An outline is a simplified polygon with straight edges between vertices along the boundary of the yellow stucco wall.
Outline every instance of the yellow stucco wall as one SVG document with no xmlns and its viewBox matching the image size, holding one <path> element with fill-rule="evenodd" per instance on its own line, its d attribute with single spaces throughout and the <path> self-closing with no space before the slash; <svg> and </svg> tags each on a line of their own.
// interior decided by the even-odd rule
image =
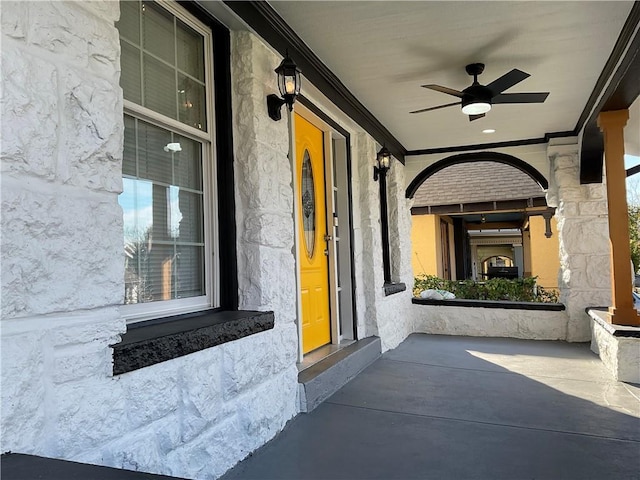
<svg viewBox="0 0 640 480">
<path fill-rule="evenodd" d="M 435 215 L 412 215 L 412 230 L 411 234 L 412 246 L 412 263 L 414 275 L 424 274 L 431 275 L 438 275 L 438 268 L 439 256 L 437 242 L 439 238 L 439 217 Z"/>
<path fill-rule="evenodd" d="M 557 289 L 558 285 L 559 257 L 558 231 L 555 217 L 551 219 L 552 234 L 551 238 L 545 238 L 545 222 L 543 216 L 531 216 L 530 221 L 531 266 L 531 274 L 538 277 L 537 283 L 545 288 L 552 288 Z"/>
</svg>

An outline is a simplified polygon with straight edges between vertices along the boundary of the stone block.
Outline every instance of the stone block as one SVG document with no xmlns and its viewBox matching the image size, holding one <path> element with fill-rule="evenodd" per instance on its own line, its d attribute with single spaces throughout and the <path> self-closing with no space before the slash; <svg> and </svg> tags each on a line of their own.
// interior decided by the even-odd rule
<svg viewBox="0 0 640 480">
<path fill-rule="evenodd" d="M 237 416 L 230 416 L 222 422 L 213 426 L 192 441 L 184 444 L 167 454 L 164 460 L 171 470 L 170 474 L 184 478 L 196 478 L 206 480 L 213 480 L 219 477 L 250 453 L 250 451 L 246 445 L 247 439 L 243 434 Z"/>
<path fill-rule="evenodd" d="M 119 3 L 112 0 L 93 0 L 89 2 L 77 2 L 79 6 L 90 12 L 103 21 L 110 23 L 117 21 L 120 17 L 120 8 Z"/>
<path fill-rule="evenodd" d="M 588 194 L 588 198 L 591 200 L 604 200 L 605 204 L 607 200 L 607 195 L 606 188 L 604 184 L 591 184 L 583 186 L 587 190 Z"/>
<path fill-rule="evenodd" d="M 5 41 L 2 50 L 2 120 L 1 124 L 2 138 L 2 173 L 35 175 L 50 180 L 54 179 L 56 173 L 59 123 L 57 91 L 58 81 L 55 66 L 18 48 L 12 48 L 10 41 Z M 3 2 L 2 14 L 4 19 L 5 7 Z M 8 10 L 13 10 L 13 2 Z"/>
<path fill-rule="evenodd" d="M 65 140 L 62 150 L 63 159 L 59 173 L 63 180 L 80 187 L 119 193 L 122 189 L 121 169 L 123 137 L 122 96 L 120 87 L 116 84 L 96 77 L 92 77 L 80 71 L 68 69 L 62 74 L 61 87 L 64 92 L 64 103 L 62 107 L 63 128 L 62 136 Z"/>
<path fill-rule="evenodd" d="M 43 193 L 3 186 L 2 193 L 2 217 L 1 221 L 3 236 L 0 252 L 2 261 L 2 318 L 22 317 L 55 312 L 97 308 L 107 305 L 116 305 L 122 303 L 122 285 L 124 262 L 118 260 L 123 256 L 122 239 L 122 214 L 116 196 L 77 196 L 75 191 L 58 189 L 56 193 Z"/>
<path fill-rule="evenodd" d="M 79 345 L 96 341 L 106 345 L 111 344 L 119 340 L 119 335 L 126 331 L 126 325 L 124 320 L 119 314 L 116 308 L 93 311 L 87 314 L 76 314 L 62 315 L 52 322 L 52 327 L 49 335 L 52 343 L 55 347 L 74 345 Z"/>
<path fill-rule="evenodd" d="M 265 381 L 270 377 L 273 370 L 273 353 L 268 332 L 262 332 L 221 346 L 223 353 L 223 368 L 222 379 L 224 399 L 228 401 L 241 392 Z"/>
<path fill-rule="evenodd" d="M 293 365 L 286 370 L 277 375 L 273 376 L 267 381 L 238 400 L 238 416 L 240 427 L 245 438 L 247 447 L 251 450 L 258 448 L 276 435 L 285 426 L 286 422 L 297 414 L 296 393 L 298 388 L 297 375 L 297 368 Z"/>
<path fill-rule="evenodd" d="M 0 14 L 2 30 L 2 34 L 15 39 L 23 39 L 26 37 L 26 33 L 28 26 L 28 8 L 29 2 L 19 1 L 3 1 Z M 6 92 L 4 88 L 2 92 Z"/>
<path fill-rule="evenodd" d="M 607 203 L 603 201 L 589 201 L 587 202 L 582 202 L 579 204 L 580 216 L 607 216 L 608 212 Z"/>
<path fill-rule="evenodd" d="M 117 438 L 130 431 L 131 427 L 127 419 L 126 403 L 123 385 L 117 378 L 103 379 L 91 379 L 58 385 L 53 394 L 53 408 L 56 413 L 51 419 L 55 426 L 58 450 L 66 455 L 70 455 L 94 448 L 113 439 Z"/>
<path fill-rule="evenodd" d="M 183 379 L 182 405 L 181 409 L 183 426 L 182 433 L 183 441 L 187 443 L 211 424 L 221 421 L 229 414 L 230 407 L 226 405 L 223 398 L 222 371 L 222 348 L 212 348 L 202 352 L 207 354 L 199 357 L 203 357 L 190 365 L 181 368 L 180 374 Z"/>
<path fill-rule="evenodd" d="M 2 418 L 0 430 L 2 430 L 0 452 L 11 451 L 29 453 L 38 451 L 38 447 L 46 438 L 44 431 L 46 427 L 46 375 L 44 339 L 45 335 L 41 330 L 15 335 L 5 335 L 1 336 L 0 361 L 2 384 L 0 390 Z"/>
<path fill-rule="evenodd" d="M 126 400 L 126 411 L 129 422 L 134 429 L 153 422 L 178 410 L 180 402 L 180 384 L 182 380 L 177 368 L 170 362 L 164 362 L 131 372 L 123 380 Z"/>
<path fill-rule="evenodd" d="M 604 251 L 608 251 L 609 240 L 608 235 L 608 224 L 606 218 L 575 218 L 570 220 L 566 219 L 561 232 L 561 238 L 565 251 L 569 254 L 590 254 Z"/>
<path fill-rule="evenodd" d="M 577 155 L 557 155 L 554 159 L 553 165 L 556 170 L 560 170 L 570 168 L 578 168 L 578 159 Z"/>
<path fill-rule="evenodd" d="M 244 237 L 245 241 L 275 248 L 291 249 L 293 246 L 293 224 L 291 216 L 291 212 L 282 214 L 268 213 L 254 210 L 250 210 L 245 218 L 244 233 Z"/>
<path fill-rule="evenodd" d="M 585 269 L 587 281 L 586 285 L 591 288 L 601 289 L 605 291 L 610 290 L 611 286 L 610 263 L 610 256 L 605 253 L 604 255 L 591 255 L 585 258 L 586 267 Z"/>
<path fill-rule="evenodd" d="M 79 65 L 86 66 L 88 62 L 88 43 L 91 38 L 108 30 L 108 23 L 103 21 L 80 6 L 78 2 L 64 2 L 51 1 L 39 3 L 30 8 L 28 38 L 30 43 L 69 60 Z"/>
<path fill-rule="evenodd" d="M 566 218 L 579 216 L 579 202 L 562 200 L 559 204 L 558 209 L 558 215 L 561 215 Z"/>
<path fill-rule="evenodd" d="M 180 432 L 181 423 L 179 415 L 172 414 L 143 428 L 131 432 L 103 446 L 102 451 L 103 460 L 99 463 L 114 467 L 166 475 L 170 474 L 170 467 L 166 460 L 166 454 L 182 444 Z"/>
<path fill-rule="evenodd" d="M 111 374 L 112 364 L 111 366 L 112 352 L 108 347 L 100 342 L 91 342 L 91 343 L 63 348 L 54 349 L 54 362 L 52 379 L 54 383 L 63 383 L 88 377 L 105 378 Z"/>
<path fill-rule="evenodd" d="M 284 323 L 279 321 L 273 330 L 271 330 L 273 338 L 272 340 L 273 356 L 273 374 L 278 373 L 296 364 L 298 353 L 298 334 L 297 325 L 293 322 Z"/>
</svg>

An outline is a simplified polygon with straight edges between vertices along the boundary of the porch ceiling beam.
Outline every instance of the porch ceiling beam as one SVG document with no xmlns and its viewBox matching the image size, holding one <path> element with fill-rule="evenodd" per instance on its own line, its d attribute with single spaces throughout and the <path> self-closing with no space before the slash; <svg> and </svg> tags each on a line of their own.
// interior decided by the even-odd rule
<svg viewBox="0 0 640 480">
<path fill-rule="evenodd" d="M 489 222 L 477 224 L 466 223 L 467 230 L 483 230 L 506 229 L 521 229 L 521 222 L 517 221 L 512 222 Z"/>
<path fill-rule="evenodd" d="M 508 200 L 484 202 L 459 203 L 455 204 L 426 206 L 422 207 L 414 207 L 410 210 L 412 215 L 436 214 L 440 215 L 474 213 L 473 214 L 501 212 L 511 212 L 515 211 L 526 212 L 531 215 L 535 214 L 539 211 L 546 211 L 547 206 L 545 197 L 533 197 L 535 198 L 512 200 Z"/>
<path fill-rule="evenodd" d="M 640 2 L 635 2 L 608 61 L 576 126 L 576 134 L 584 127 L 582 138 L 580 160 L 580 184 L 602 183 L 604 143 L 603 135 L 597 123 L 598 115 L 602 112 L 628 109 L 634 101 L 640 94 L 640 47 Z"/>
</svg>

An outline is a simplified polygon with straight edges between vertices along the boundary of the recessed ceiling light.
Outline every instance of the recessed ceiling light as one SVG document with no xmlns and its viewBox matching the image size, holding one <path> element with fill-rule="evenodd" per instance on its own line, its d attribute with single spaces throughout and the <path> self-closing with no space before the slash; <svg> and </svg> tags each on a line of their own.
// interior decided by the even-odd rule
<svg viewBox="0 0 640 480">
<path fill-rule="evenodd" d="M 494 129 L 486 129 L 481 132 L 487 134 L 495 133 L 496 130 Z"/>
</svg>

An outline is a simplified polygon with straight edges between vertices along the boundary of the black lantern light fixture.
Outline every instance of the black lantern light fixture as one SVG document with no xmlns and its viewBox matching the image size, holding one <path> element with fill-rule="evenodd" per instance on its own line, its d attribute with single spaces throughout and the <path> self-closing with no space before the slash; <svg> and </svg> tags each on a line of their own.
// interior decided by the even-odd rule
<svg viewBox="0 0 640 480">
<path fill-rule="evenodd" d="M 267 96 L 268 113 L 270 118 L 276 121 L 281 120 L 281 109 L 282 105 L 286 104 L 291 112 L 296 99 L 300 92 L 301 82 L 301 71 L 289 56 L 287 51 L 284 58 L 279 66 L 275 69 L 278 79 L 278 85 L 281 97 L 271 94 Z"/>
<path fill-rule="evenodd" d="M 390 167 L 391 158 L 391 154 L 387 148 L 384 145 L 377 154 L 376 159 L 376 163 L 374 167 L 374 181 L 378 181 L 379 176 L 387 175 L 386 174 Z"/>
</svg>

